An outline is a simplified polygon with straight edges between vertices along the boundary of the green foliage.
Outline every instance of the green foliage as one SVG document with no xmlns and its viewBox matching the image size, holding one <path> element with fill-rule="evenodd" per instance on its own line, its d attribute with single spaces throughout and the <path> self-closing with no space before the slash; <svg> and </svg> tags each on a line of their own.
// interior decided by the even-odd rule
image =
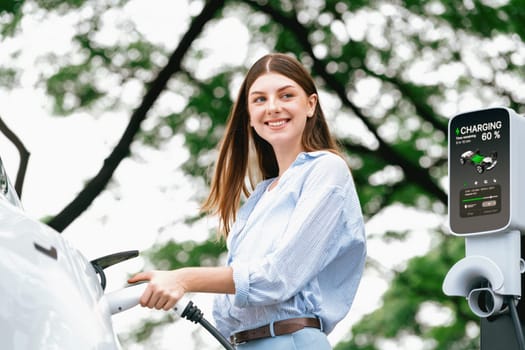
<svg viewBox="0 0 525 350">
<path fill-rule="evenodd" d="M 77 8 L 81 7 L 86 1 L 87 0 L 36 0 L 35 2 L 42 8 L 48 10 L 52 10 L 56 9 L 60 7 Z"/>
<path fill-rule="evenodd" d="M 311 71 L 327 103 L 330 125 L 337 135 L 351 166 L 365 216 L 368 220 L 391 205 L 400 204 L 441 215 L 447 197 L 442 186 L 447 173 L 447 124 L 451 113 L 499 104 L 525 112 L 524 78 L 525 0 L 511 0 L 501 6 L 491 6 L 480 0 L 406 1 L 326 1 L 230 0 L 215 20 L 234 17 L 245 23 L 250 35 L 247 52 L 276 51 L 290 53 L 300 58 Z M 145 91 L 168 59 L 166 49 L 150 42 L 130 23 L 120 23 L 123 35 L 111 45 L 97 42 L 97 35 L 104 29 L 99 17 L 107 10 L 121 6 L 127 1 L 39 0 L 34 2 L 38 8 L 63 13 L 93 5 L 93 17 L 80 19 L 71 55 L 47 57 L 50 68 L 42 78 L 59 114 L 67 115 L 80 110 L 95 113 L 123 106 L 131 112 L 140 102 L 128 107 L 120 97 L 120 86 L 137 82 Z M 437 243 L 428 254 L 408 261 L 405 268 L 387 270 L 393 277 L 379 309 L 369 314 L 353 327 L 350 340 L 339 344 L 337 349 L 373 350 L 381 348 L 381 341 L 400 342 L 406 334 L 416 336 L 433 349 L 475 349 L 479 339 L 468 336 L 466 331 L 475 321 L 465 302 L 444 296 L 440 287 L 446 272 L 464 253 L 461 239 L 443 238 L 443 232 L 434 233 Z M 243 63 L 233 66 L 223 65 L 204 77 L 196 70 L 208 53 L 194 45 L 180 60 L 183 64 L 172 72 L 166 92 L 180 103 L 173 111 L 151 110 L 148 128 L 141 131 L 136 139 L 151 147 L 160 147 L 174 136 L 183 136 L 189 156 L 183 167 L 186 172 L 206 182 L 236 91 L 238 81 L 255 58 L 248 55 Z M 218 264 L 225 248 L 211 239 L 205 242 L 172 242 L 154 247 L 146 256 L 155 267 L 170 269 L 186 266 Z M 3 1 L 0 5 L 0 27 L 3 35 L 14 34 L 24 14 L 18 11 L 23 1 Z M 430 306 L 449 312 L 450 320 L 436 325 L 428 323 L 423 316 Z M 6 67 L 0 70 L 0 85 L 16 83 L 17 73 Z M 146 324 L 138 339 L 145 340 L 155 327 L 169 320 Z M 402 232 L 384 232 L 383 240 L 403 239 L 409 234 Z M 379 267 L 370 263 L 365 274 Z"/>
<path fill-rule="evenodd" d="M 139 329 L 132 333 L 127 335 L 127 337 L 123 340 L 128 342 L 133 341 L 138 343 L 147 341 L 153 334 L 157 330 L 162 326 L 176 321 L 175 316 L 171 313 L 166 313 L 163 317 L 157 320 L 148 320 L 144 322 Z"/>
<path fill-rule="evenodd" d="M 176 87 L 177 93 L 188 101 L 182 113 L 172 114 L 163 117 L 157 127 L 145 136 L 153 140 L 159 141 L 158 132 L 159 128 L 168 127 L 171 131 L 168 136 L 179 133 L 184 134 L 185 144 L 191 156 L 184 165 L 184 169 L 190 174 L 197 177 L 203 177 L 207 175 L 213 159 L 209 153 L 216 149 L 232 104 L 229 93 L 226 89 L 230 84 L 235 71 L 231 71 L 218 74 L 205 81 L 197 81 L 187 74 Z"/>
<path fill-rule="evenodd" d="M 426 341 L 435 345 L 434 349 L 475 349 L 479 347 L 479 339 L 466 336 L 466 327 L 478 321 L 468 309 L 464 300 L 458 301 L 444 295 L 441 289 L 441 283 L 452 264 L 464 256 L 464 240 L 460 239 L 447 238 L 441 240 L 431 252 L 425 256 L 418 257 L 411 259 L 405 269 L 396 274 L 390 283 L 390 287 L 383 297 L 382 307 L 364 317 L 352 330 L 354 336 L 351 340 L 338 344 L 335 350 L 343 350 L 347 349 L 358 350 L 380 349 L 380 341 L 386 339 L 401 339 L 408 335 L 414 335 Z M 429 326 L 428 321 L 434 318 L 427 313 L 434 311 L 428 309 L 429 305 L 442 310 L 448 315 L 441 324 Z"/>
<path fill-rule="evenodd" d="M 60 64 L 57 72 L 44 78 L 47 92 L 54 100 L 54 112 L 59 115 L 67 115 L 79 110 L 92 107 L 102 99 L 106 99 L 104 105 L 115 106 L 119 102 L 112 99 L 112 92 L 108 89 L 113 86 L 105 82 L 112 79 L 123 83 L 133 80 L 140 80 L 144 84 L 144 78 L 150 76 L 150 71 L 156 69 L 157 66 L 152 58 L 157 55 L 164 55 L 161 49 L 156 47 L 150 43 L 140 39 L 135 41 L 121 43 L 110 47 L 98 44 L 90 37 L 90 33 L 77 35 L 73 38 L 80 48 L 80 52 L 83 58 L 82 62 L 77 64 Z M 54 64 L 63 61 L 54 55 L 50 55 L 47 60 Z M 97 24 L 92 22 L 91 27 L 96 28 Z"/>
<path fill-rule="evenodd" d="M 21 8 L 25 0 L 0 0 L 0 41 L 2 37 L 8 37 L 14 35 L 18 27 L 23 16 Z"/>
<path fill-rule="evenodd" d="M 18 73 L 15 69 L 11 68 L 6 68 L 0 67 L 0 87 L 8 88 L 6 89 L 12 88 L 18 84 Z"/>
<path fill-rule="evenodd" d="M 513 0 L 509 1 L 504 5 L 495 5 L 491 6 L 488 2 L 478 1 L 466 2 L 459 0 L 440 1 L 439 6 L 434 6 L 434 10 L 424 1 L 410 0 L 404 2 L 406 7 L 417 13 L 422 13 L 427 16 L 436 18 L 444 21 L 455 29 L 464 29 L 472 33 L 485 37 L 492 37 L 498 33 L 515 33 L 525 40 L 525 30 L 517 23 L 522 23 L 525 18 L 525 12 L 523 11 L 525 3 L 523 0 Z"/>
<path fill-rule="evenodd" d="M 81 108 L 89 107 L 104 94 L 102 91 L 95 87 L 92 68 L 91 64 L 85 64 L 81 65 L 76 65 L 61 67 L 59 71 L 47 79 L 46 84 L 47 92 L 55 97 L 55 112 L 58 114 L 68 114 Z"/>
<path fill-rule="evenodd" d="M 24 1 L 22 0 L 0 0 L 0 16 L 4 13 L 9 13 L 14 14 L 18 12 Z"/>
<path fill-rule="evenodd" d="M 192 241 L 187 241 L 180 243 L 172 241 L 158 246 L 152 247 L 146 254 L 150 261 L 156 266 L 163 269 L 170 270 L 188 266 L 210 266 L 217 265 L 219 257 L 224 252 L 225 247 L 214 240 L 210 240 L 200 243 Z"/>
</svg>

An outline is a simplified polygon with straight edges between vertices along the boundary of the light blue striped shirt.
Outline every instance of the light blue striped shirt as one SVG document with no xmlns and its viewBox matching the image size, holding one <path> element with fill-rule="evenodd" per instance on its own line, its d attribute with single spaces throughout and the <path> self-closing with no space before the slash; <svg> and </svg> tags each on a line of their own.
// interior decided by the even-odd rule
<svg viewBox="0 0 525 350">
<path fill-rule="evenodd" d="M 273 179 L 262 181 L 238 212 L 236 220 L 227 239 L 228 253 L 228 265 L 232 266 L 236 293 L 232 295 L 219 295 L 215 298 L 213 315 L 219 331 L 227 337 L 236 332 L 261 326 L 279 320 L 296 317 L 315 316 L 320 318 L 324 332 L 328 334 L 349 311 L 361 278 L 366 256 L 366 243 L 363 218 L 354 183 L 347 165 L 341 157 L 326 151 L 300 153 L 296 160 L 282 175 L 276 187 L 270 191 L 267 190 Z"/>
</svg>

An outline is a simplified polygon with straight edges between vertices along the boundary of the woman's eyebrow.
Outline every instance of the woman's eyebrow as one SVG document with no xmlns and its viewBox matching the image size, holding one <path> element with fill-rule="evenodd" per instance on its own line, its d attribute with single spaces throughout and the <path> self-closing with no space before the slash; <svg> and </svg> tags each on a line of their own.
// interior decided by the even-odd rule
<svg viewBox="0 0 525 350">
<path fill-rule="evenodd" d="M 290 84 L 291 85 L 286 85 L 277 89 L 278 93 L 279 92 L 288 88 L 295 88 L 294 86 Z M 265 92 L 259 91 L 253 91 L 249 94 L 251 95 L 258 94 L 265 94 Z"/>
</svg>

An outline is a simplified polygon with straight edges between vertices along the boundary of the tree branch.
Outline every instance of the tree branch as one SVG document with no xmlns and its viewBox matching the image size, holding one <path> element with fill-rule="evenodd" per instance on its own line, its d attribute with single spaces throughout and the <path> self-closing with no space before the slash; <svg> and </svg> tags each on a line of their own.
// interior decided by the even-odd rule
<svg viewBox="0 0 525 350">
<path fill-rule="evenodd" d="M 22 142 L 18 137 L 5 123 L 0 116 L 0 130 L 7 138 L 17 149 L 20 157 L 19 166 L 15 182 L 15 189 L 18 194 L 19 198 L 21 198 L 23 186 L 24 181 L 28 163 L 30 154 Z"/>
<path fill-rule="evenodd" d="M 106 158 L 102 167 L 98 173 L 91 179 L 80 193 L 59 213 L 48 222 L 47 224 L 59 232 L 61 232 L 85 210 L 90 206 L 93 201 L 104 189 L 110 180 L 114 172 L 122 160 L 129 155 L 131 142 L 140 129 L 141 123 L 145 120 L 147 113 L 165 88 L 171 76 L 180 70 L 182 60 L 193 42 L 201 33 L 206 23 L 210 21 L 215 15 L 218 10 L 224 6 L 224 0 L 212 0 L 207 2 L 202 11 L 192 22 L 188 30 L 183 37 L 164 68 L 159 73 L 155 79 L 149 85 L 149 89 L 145 95 L 140 105 L 133 113 L 126 129 L 120 140 L 110 155 Z"/>
</svg>

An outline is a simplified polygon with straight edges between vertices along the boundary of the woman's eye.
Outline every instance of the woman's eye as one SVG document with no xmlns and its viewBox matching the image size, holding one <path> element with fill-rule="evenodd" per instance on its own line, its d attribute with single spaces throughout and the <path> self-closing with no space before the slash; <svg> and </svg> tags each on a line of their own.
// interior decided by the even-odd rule
<svg viewBox="0 0 525 350">
<path fill-rule="evenodd" d="M 265 98 L 261 96 L 254 98 L 253 101 L 255 103 L 260 103 L 265 101 Z"/>
<path fill-rule="evenodd" d="M 282 95 L 282 98 L 287 99 L 292 98 L 293 96 L 293 94 L 291 93 L 286 93 Z"/>
</svg>

